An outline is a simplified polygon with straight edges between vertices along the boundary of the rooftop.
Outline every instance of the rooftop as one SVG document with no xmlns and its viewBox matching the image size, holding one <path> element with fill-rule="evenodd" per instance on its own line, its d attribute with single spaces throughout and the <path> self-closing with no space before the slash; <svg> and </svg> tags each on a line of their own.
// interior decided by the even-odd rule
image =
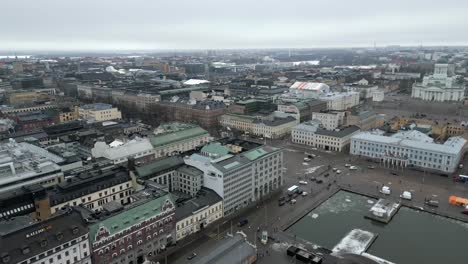
<svg viewBox="0 0 468 264">
<path fill-rule="evenodd" d="M 217 193 L 210 189 L 206 188 L 202 188 L 195 197 L 187 201 L 182 202 L 177 204 L 176 213 L 176 221 L 183 219 L 190 215 L 195 214 L 199 210 L 208 206 L 211 206 L 223 200 Z"/>
<path fill-rule="evenodd" d="M 158 147 L 166 145 L 188 139 L 204 135 L 208 135 L 208 132 L 200 127 L 195 125 L 188 126 L 187 124 L 183 125 L 180 123 L 172 123 L 171 122 L 172 126 L 168 125 L 162 128 L 158 127 L 158 131 L 165 129 L 166 132 L 163 132 L 150 137 L 151 143 L 154 147 Z"/>
<path fill-rule="evenodd" d="M 178 156 L 173 156 L 169 157 L 153 161 L 153 162 L 149 163 L 139 166 L 136 167 L 136 173 L 139 178 L 145 178 L 159 173 L 170 169 L 174 169 L 178 168 L 184 164 L 184 162 L 182 158 Z"/>
<path fill-rule="evenodd" d="M 256 251 L 254 247 L 246 241 L 246 238 L 241 234 L 236 234 L 232 237 L 228 237 L 218 242 L 215 248 L 212 249 L 208 254 L 197 259 L 193 264 L 233 264 L 244 263 L 250 257 L 256 257 Z"/>
<path fill-rule="evenodd" d="M 360 130 L 360 128 L 356 126 L 353 125 L 342 129 L 328 130 L 323 129 L 319 128 L 316 132 L 316 134 L 320 135 L 324 135 L 329 136 L 341 138 L 347 136 Z"/>
<path fill-rule="evenodd" d="M 113 186 L 132 180 L 131 179 L 128 172 L 124 167 L 111 167 L 111 168 L 102 170 L 102 169 L 88 171 L 79 173 L 79 174 L 73 177 L 67 178 L 67 180 L 57 185 L 49 192 L 50 202 L 52 206 L 70 201 L 98 191 Z"/>
<path fill-rule="evenodd" d="M 91 110 L 99 111 L 101 110 L 105 110 L 113 108 L 112 105 L 103 103 L 95 103 L 93 104 L 88 104 L 81 106 L 82 109 Z"/>
<path fill-rule="evenodd" d="M 443 144 L 424 142 L 419 141 L 410 139 L 399 138 L 394 136 L 388 136 L 378 135 L 374 133 L 368 132 L 362 132 L 358 134 L 353 136 L 352 139 L 377 142 L 385 144 L 391 144 L 411 148 L 425 150 L 440 153 L 449 154 L 453 154 L 457 155 L 463 148 L 466 142 L 465 138 L 459 137 L 451 137 Z"/>
<path fill-rule="evenodd" d="M 29 221 L 25 218 L 20 218 L 9 221 L 13 224 L 9 226 L 8 230 L 1 230 L 0 241 L 0 253 L 2 257 L 9 256 L 11 261 L 7 263 L 18 263 L 35 256 L 50 249 L 54 248 L 74 239 L 84 235 L 88 232 L 83 220 L 78 212 L 72 210 L 68 210 L 61 213 L 41 222 L 35 222 Z"/>
<path fill-rule="evenodd" d="M 101 228 L 105 229 L 108 233 L 109 236 L 116 234 L 136 224 L 144 222 L 148 219 L 163 212 L 167 208 L 173 208 L 174 203 L 170 194 L 160 195 L 156 195 L 148 194 L 148 199 L 140 202 L 131 204 L 123 210 L 108 215 L 94 216 L 84 213 L 85 218 L 93 224 L 89 224 L 89 236 L 92 244 L 100 237 L 96 236 L 96 235 Z"/>
</svg>

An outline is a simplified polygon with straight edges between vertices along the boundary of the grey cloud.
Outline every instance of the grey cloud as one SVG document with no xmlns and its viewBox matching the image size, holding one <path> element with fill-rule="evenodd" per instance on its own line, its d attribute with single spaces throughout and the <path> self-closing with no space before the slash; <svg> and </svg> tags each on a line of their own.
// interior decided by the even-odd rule
<svg viewBox="0 0 468 264">
<path fill-rule="evenodd" d="M 364 0 L 357 1 L 347 0 L 281 0 L 243 0 L 233 1 L 211 0 L 186 0 L 172 1 L 150 0 L 82 0 L 78 1 L 66 0 L 14 0 L 1 3 L 0 28 L 0 49 L 13 50 L 86 50 L 208 48 L 253 48 L 369 46 L 375 41 L 381 45 L 393 44 L 414 45 L 421 42 L 427 45 L 434 44 L 451 45 L 468 44 L 468 17 L 465 13 L 468 8 L 468 1 L 450 0 L 433 3 L 421 0 L 402 0 L 386 1 Z"/>
</svg>

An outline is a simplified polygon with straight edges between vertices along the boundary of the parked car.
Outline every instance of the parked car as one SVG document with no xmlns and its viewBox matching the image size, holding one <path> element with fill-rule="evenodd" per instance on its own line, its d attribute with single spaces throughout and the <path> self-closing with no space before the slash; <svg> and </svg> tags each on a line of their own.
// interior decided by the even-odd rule
<svg viewBox="0 0 468 264">
<path fill-rule="evenodd" d="M 438 207 L 439 205 L 439 201 L 431 198 L 425 198 L 425 204 L 432 207 Z"/>
<path fill-rule="evenodd" d="M 356 170 L 359 168 L 356 166 L 350 166 L 349 169 L 352 170 Z"/>
<path fill-rule="evenodd" d="M 322 179 L 317 179 L 316 183 L 320 184 L 324 182 L 323 181 Z"/>
<path fill-rule="evenodd" d="M 398 173 L 393 171 L 392 170 L 391 175 L 398 176 Z"/>
<path fill-rule="evenodd" d="M 339 174 L 341 173 L 341 170 L 336 170 L 336 173 Z"/>
<path fill-rule="evenodd" d="M 346 164 L 343 166 L 348 167 L 346 168 L 353 166 L 350 164 Z"/>
<path fill-rule="evenodd" d="M 323 177 L 328 177 L 329 175 L 329 173 L 327 173 L 323 175 L 325 176 Z"/>
<path fill-rule="evenodd" d="M 383 186 L 380 191 L 382 194 L 389 195 L 391 194 L 391 190 L 389 186 Z"/>
<path fill-rule="evenodd" d="M 306 192 L 302 192 L 302 196 L 307 196 L 309 194 Z"/>
<path fill-rule="evenodd" d="M 302 159 L 306 162 L 312 161 L 311 160 L 311 159 L 306 157 L 307 158 Z"/>
<path fill-rule="evenodd" d="M 239 221 L 238 226 L 238 227 L 242 227 L 248 224 L 249 220 L 248 222 L 248 219 L 243 219 Z"/>
<path fill-rule="evenodd" d="M 312 181 L 316 181 L 316 177 L 312 177 L 311 176 L 310 181 L 314 182 Z"/>
<path fill-rule="evenodd" d="M 280 197 L 278 200 L 278 204 L 279 206 L 283 206 L 285 203 L 286 199 L 283 195 L 283 197 Z"/>
<path fill-rule="evenodd" d="M 307 185 L 309 183 L 306 181 L 299 181 L 299 184 L 303 185 Z"/>
<path fill-rule="evenodd" d="M 333 168 L 332 171 L 335 172 L 339 169 L 336 168 Z"/>
<path fill-rule="evenodd" d="M 369 164 L 368 169 L 375 169 L 375 166 L 371 165 L 370 166 Z"/>
<path fill-rule="evenodd" d="M 400 198 L 407 200 L 412 200 L 412 193 L 408 191 L 404 191 L 400 196 Z"/>
<path fill-rule="evenodd" d="M 295 204 L 296 202 L 295 198 L 294 200 L 293 198 L 291 201 L 291 204 Z"/>
<path fill-rule="evenodd" d="M 197 255 L 195 252 L 193 252 L 186 258 L 189 260 L 190 260 L 194 259 Z"/>
</svg>

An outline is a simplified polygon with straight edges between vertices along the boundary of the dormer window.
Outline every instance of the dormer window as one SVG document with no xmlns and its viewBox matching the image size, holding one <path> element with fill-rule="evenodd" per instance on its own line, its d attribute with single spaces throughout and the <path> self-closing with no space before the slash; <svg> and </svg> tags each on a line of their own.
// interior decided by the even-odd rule
<svg viewBox="0 0 468 264">
<path fill-rule="evenodd" d="M 44 239 L 43 241 L 42 239 L 40 243 L 41 247 L 46 247 L 47 245 L 47 240 Z"/>
<path fill-rule="evenodd" d="M 57 240 L 59 240 L 59 241 L 63 239 L 63 235 L 60 231 L 60 233 L 57 233 L 56 236 Z"/>
<path fill-rule="evenodd" d="M 10 261 L 10 255 L 6 253 L 4 254 L 2 254 L 2 263 L 9 263 Z"/>
<path fill-rule="evenodd" d="M 72 232 L 74 235 L 78 234 L 79 230 L 79 228 L 77 227 L 73 227 L 72 230 Z"/>
<path fill-rule="evenodd" d="M 25 255 L 30 253 L 30 248 L 26 246 L 27 247 L 23 247 L 22 249 L 22 253 Z"/>
</svg>

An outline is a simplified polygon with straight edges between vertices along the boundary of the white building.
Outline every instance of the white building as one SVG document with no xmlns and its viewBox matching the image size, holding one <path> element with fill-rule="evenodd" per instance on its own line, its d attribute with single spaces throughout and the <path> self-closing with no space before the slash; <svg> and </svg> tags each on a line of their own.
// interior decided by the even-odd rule
<svg viewBox="0 0 468 264">
<path fill-rule="evenodd" d="M 433 75 L 423 77 L 423 82 L 421 83 L 414 84 L 412 88 L 412 97 L 417 98 L 428 101 L 460 101 L 464 100 L 465 88 L 463 78 L 455 75 L 455 70 L 454 65 L 450 64 L 435 64 L 435 69 Z"/>
<path fill-rule="evenodd" d="M 338 127 L 342 126 L 344 123 L 345 112 L 342 112 L 330 111 L 328 112 L 316 112 L 312 113 L 312 120 L 316 120 L 320 121 L 321 124 L 324 129 L 329 130 L 333 130 Z"/>
<path fill-rule="evenodd" d="M 234 153 L 226 146 L 210 143 L 209 147 L 205 146 L 204 154 L 194 154 L 184 159 L 186 164 L 195 167 L 204 172 L 203 186 L 213 190 L 223 199 L 224 215 L 229 215 L 270 193 L 280 187 L 284 183 L 283 172 L 283 154 L 282 149 L 266 146 L 262 146 L 238 153 Z"/>
<path fill-rule="evenodd" d="M 57 164 L 63 163 L 64 159 L 37 146 L 25 142 L 17 143 L 11 138 L 8 143 L 0 144 L 0 193 L 20 188 L 21 187 L 35 184 L 39 184 L 45 187 L 50 187 L 55 185 L 64 180 L 61 166 Z"/>
<path fill-rule="evenodd" d="M 99 122 L 111 120 L 118 120 L 122 118 L 121 112 L 116 108 L 112 107 L 112 105 L 101 103 L 96 103 L 94 104 L 90 104 L 84 105 L 78 108 L 78 111 L 80 118 L 88 120 L 90 122 Z"/>
<path fill-rule="evenodd" d="M 372 93 L 372 101 L 376 102 L 380 102 L 384 101 L 384 98 L 385 94 L 383 90 L 377 90 Z"/>
<path fill-rule="evenodd" d="M 331 88 L 327 85 L 323 83 L 309 82 L 295 82 L 289 89 L 289 93 L 296 97 L 301 98 L 313 98 L 315 99 L 325 95 L 329 93 Z"/>
<path fill-rule="evenodd" d="M 349 85 L 344 86 L 344 90 L 345 88 L 348 92 L 355 91 L 353 92 L 358 92 L 360 94 L 360 98 L 365 99 L 370 99 L 373 97 L 373 93 L 378 90 L 378 86 L 376 85 L 369 85 L 369 83 L 366 79 L 362 79 L 356 83 Z"/>
<path fill-rule="evenodd" d="M 440 172 L 447 174 L 452 173 L 458 168 L 459 163 L 464 151 L 464 147 L 466 140 L 461 137 L 451 137 L 443 144 L 434 143 L 432 139 L 426 135 L 418 131 L 400 132 L 391 136 L 386 136 L 369 132 L 363 132 L 352 137 L 350 154 L 375 159 L 389 166 L 413 167 L 428 170 Z"/>
<path fill-rule="evenodd" d="M 358 126 L 352 126 L 341 129 L 329 130 L 325 130 L 320 128 L 320 123 L 315 120 L 311 120 L 313 121 L 302 123 L 300 124 L 293 129 L 291 134 L 292 142 L 298 144 L 305 145 L 322 149 L 326 150 L 342 152 L 347 148 L 350 143 L 351 137 L 359 133 L 360 131 Z"/>
<path fill-rule="evenodd" d="M 145 138 L 136 138 L 125 143 L 116 141 L 109 145 L 104 142 L 99 141 L 95 143 L 94 147 L 91 151 L 92 156 L 97 158 L 101 156 L 113 161 L 115 165 L 116 164 L 124 163 L 128 161 L 128 158 L 139 159 L 147 159 L 150 155 L 152 159 L 154 155 L 154 150 L 152 145 L 149 139 Z"/>
<path fill-rule="evenodd" d="M 359 99 L 360 94 L 357 92 L 346 92 L 344 93 L 329 93 L 320 97 L 319 99 L 327 102 L 327 109 L 330 110 L 334 110 L 341 111 L 349 109 L 355 106 L 359 105 Z"/>
<path fill-rule="evenodd" d="M 222 198 L 215 192 L 206 188 L 204 188 L 198 192 L 198 196 L 191 199 L 178 206 L 177 207 L 175 216 L 176 220 L 176 242 L 187 236 L 202 230 L 217 220 L 223 218 L 223 205 Z"/>
</svg>

